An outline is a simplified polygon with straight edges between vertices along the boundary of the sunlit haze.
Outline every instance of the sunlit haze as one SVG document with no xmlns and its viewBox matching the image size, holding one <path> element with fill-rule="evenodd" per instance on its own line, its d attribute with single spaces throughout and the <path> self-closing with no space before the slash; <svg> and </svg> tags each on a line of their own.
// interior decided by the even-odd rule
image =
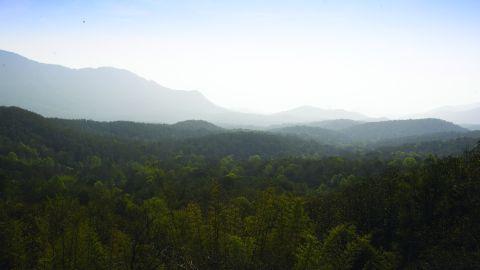
<svg viewBox="0 0 480 270">
<path fill-rule="evenodd" d="M 235 110 L 264 113 L 281 111 L 304 105 L 356 111 L 372 116 L 396 117 L 425 111 L 441 106 L 480 102 L 480 1 L 232 1 L 59 1 L 23 1 L 0 0 L 0 49 L 14 52 L 40 62 L 52 63 L 74 68 L 108 66 L 126 69 L 171 89 L 197 90 L 218 105 Z"/>
</svg>

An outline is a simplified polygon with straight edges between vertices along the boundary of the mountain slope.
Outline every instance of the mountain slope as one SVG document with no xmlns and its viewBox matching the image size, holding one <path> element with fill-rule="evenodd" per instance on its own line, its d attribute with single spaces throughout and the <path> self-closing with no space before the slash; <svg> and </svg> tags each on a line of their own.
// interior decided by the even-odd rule
<svg viewBox="0 0 480 270">
<path fill-rule="evenodd" d="M 332 130 L 319 127 L 308 126 L 302 125 L 296 126 L 291 126 L 273 129 L 269 130 L 270 132 L 282 134 L 294 135 L 304 139 L 314 140 L 319 142 L 323 144 L 336 144 L 347 143 L 351 141 L 350 138 L 342 133 Z"/>
<path fill-rule="evenodd" d="M 353 126 L 341 131 L 343 132 L 355 140 L 360 141 L 375 141 L 413 136 L 418 136 L 430 134 L 451 132 L 463 133 L 469 131 L 468 130 L 452 123 L 443 120 L 435 119 L 419 119 L 415 120 L 397 120 L 391 121 L 371 122 Z"/>
<path fill-rule="evenodd" d="M 226 110 L 213 104 L 197 91 L 186 91 L 172 90 L 161 86 L 151 81 L 146 80 L 130 72 L 113 68 L 81 69 L 72 69 L 59 66 L 39 63 L 10 52 L 0 51 L 0 95 L 1 105 L 13 105 L 31 110 L 46 116 L 52 116 L 66 118 L 82 118 L 100 120 L 123 120 L 147 122 L 165 122 L 170 123 L 190 119 L 207 119 L 212 115 L 226 112 Z"/>
<path fill-rule="evenodd" d="M 334 120 L 327 120 L 315 122 L 307 123 L 308 126 L 318 127 L 331 130 L 335 130 L 337 131 L 352 127 L 363 123 L 365 122 L 346 119 L 336 119 Z"/>
<path fill-rule="evenodd" d="M 295 125 L 270 129 L 271 132 L 294 135 L 304 139 L 312 139 L 327 144 L 345 144 L 371 142 L 371 146 L 388 144 L 397 145 L 405 143 L 461 137 L 466 134 L 468 130 L 452 123 L 437 119 L 418 119 L 416 120 L 400 120 L 390 121 L 368 122 L 364 123 L 350 120 L 336 120 L 313 123 L 306 125 Z M 326 127 L 330 126 L 333 129 L 318 127 L 322 125 Z"/>
<path fill-rule="evenodd" d="M 180 122 L 173 124 L 158 124 L 142 123 L 125 121 L 103 122 L 88 120 L 72 120 L 55 118 L 50 121 L 60 126 L 91 134 L 106 136 L 113 136 L 118 138 L 148 141 L 156 141 L 170 139 L 182 139 L 202 136 L 224 132 L 226 132 L 226 130 L 205 121 L 197 120 L 189 120 Z"/>
<path fill-rule="evenodd" d="M 280 157 L 305 156 L 327 156 L 345 154 L 347 151 L 315 141 L 305 140 L 295 136 L 282 135 L 265 132 L 253 131 L 231 131 L 233 132 L 221 133 L 187 139 L 178 144 L 178 149 L 185 154 L 197 154 L 212 158 L 219 158 L 232 155 L 236 158 L 244 159 L 254 155 L 259 155 L 266 158 Z"/>
<path fill-rule="evenodd" d="M 442 133 L 429 135 L 410 137 L 406 137 L 399 140 L 395 139 L 387 140 L 376 143 L 374 148 L 376 153 L 382 153 L 382 156 L 387 157 L 393 157 L 397 155 L 405 155 L 405 153 L 410 153 L 415 155 L 422 154 L 434 154 L 440 156 L 457 155 L 461 155 L 475 147 L 478 143 L 480 139 L 480 131 L 472 131 L 467 133 Z"/>
</svg>

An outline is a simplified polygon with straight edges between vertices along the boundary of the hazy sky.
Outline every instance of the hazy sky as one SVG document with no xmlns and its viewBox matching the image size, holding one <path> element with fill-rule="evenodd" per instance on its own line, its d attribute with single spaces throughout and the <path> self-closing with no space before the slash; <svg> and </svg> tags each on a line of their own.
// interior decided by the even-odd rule
<svg viewBox="0 0 480 270">
<path fill-rule="evenodd" d="M 0 49 L 13 51 L 41 62 L 54 63 L 76 68 L 83 67 L 113 66 L 127 69 L 170 88 L 201 91 L 212 101 L 224 107 L 261 112 L 274 112 L 302 105 L 311 105 L 326 108 L 340 108 L 362 112 L 374 116 L 392 116 L 427 110 L 439 106 L 480 102 L 480 1 L 443 0 L 363 1 L 359 0 L 345 1 L 330 0 L 254 1 L 151 0 L 129 1 L 54 1 L 0 0 Z"/>
</svg>

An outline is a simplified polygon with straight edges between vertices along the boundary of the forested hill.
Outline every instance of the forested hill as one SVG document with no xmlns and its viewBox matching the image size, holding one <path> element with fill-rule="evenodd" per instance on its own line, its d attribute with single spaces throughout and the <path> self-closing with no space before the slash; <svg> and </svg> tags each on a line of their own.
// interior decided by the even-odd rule
<svg viewBox="0 0 480 270">
<path fill-rule="evenodd" d="M 396 120 L 392 121 L 370 122 L 349 127 L 341 131 L 347 134 L 355 140 L 362 141 L 375 141 L 405 137 L 439 133 L 451 132 L 466 133 L 468 130 L 450 122 L 438 119 L 419 119 L 417 120 Z"/>
<path fill-rule="evenodd" d="M 450 139 L 466 136 L 474 138 L 474 134 L 468 130 L 452 123 L 437 119 L 421 119 L 419 120 L 404 120 L 373 122 L 362 123 L 362 122 L 343 120 L 314 123 L 310 123 L 303 125 L 295 125 L 270 129 L 270 131 L 275 133 L 295 135 L 302 138 L 311 139 L 324 143 L 331 144 L 363 144 L 367 143 L 372 147 L 379 145 L 392 144 L 397 146 L 404 143 L 420 142 L 429 140 Z"/>
<path fill-rule="evenodd" d="M 52 122 L 61 126 L 70 128 L 84 132 L 98 135 L 109 136 L 114 136 L 120 138 L 138 140 L 155 141 L 169 139 L 181 139 L 204 136 L 206 135 L 226 132 L 226 130 L 208 122 L 199 120 L 190 120 L 179 122 L 175 124 L 155 124 L 132 122 L 125 121 L 103 122 L 88 120 L 72 120 L 60 119 L 54 118 Z"/>
<path fill-rule="evenodd" d="M 15 107 L 0 107 L 0 137 L 4 142 L 3 147 L 16 146 L 19 142 L 39 150 L 44 149 L 60 154 L 67 148 L 71 154 L 85 158 L 89 155 L 104 154 L 116 159 L 123 160 L 152 156 L 159 158 L 165 158 L 177 155 L 202 155 L 208 158 L 218 158 L 231 155 L 237 158 L 245 159 L 253 155 L 259 155 L 266 158 L 285 156 L 319 156 L 340 154 L 346 151 L 330 146 L 326 146 L 320 143 L 291 136 L 282 136 L 264 132 L 225 130 L 203 121 L 186 121 L 171 125 L 147 124 L 128 122 L 100 122 L 80 120 L 49 119 L 28 111 Z"/>
<path fill-rule="evenodd" d="M 270 129 L 269 131 L 275 133 L 282 134 L 295 135 L 301 138 L 315 140 L 327 144 L 339 144 L 352 143 L 353 139 L 349 136 L 339 131 L 329 129 L 320 127 L 313 126 L 299 125 L 290 126 L 279 128 Z"/>
<path fill-rule="evenodd" d="M 338 131 L 364 123 L 366 122 L 352 120 L 350 119 L 336 119 L 334 120 L 328 120 L 312 122 L 308 123 L 308 126 L 318 127 Z"/>
<path fill-rule="evenodd" d="M 381 151 L 381 156 L 390 157 L 400 152 L 422 155 L 434 154 L 441 155 L 457 155 L 468 149 L 471 149 L 480 138 L 479 132 L 457 132 L 437 133 L 415 136 L 399 137 L 370 142 L 366 144 L 352 139 L 351 134 L 344 131 L 334 131 L 317 127 L 301 126 L 286 127 L 265 132 L 242 130 L 230 130 L 221 128 L 207 122 L 195 120 L 184 121 L 176 124 L 150 124 L 120 121 L 114 122 L 100 122 L 85 120 L 69 120 L 45 118 L 37 114 L 15 107 L 0 107 L 0 137 L 5 141 L 19 142 L 40 149 L 49 149 L 60 154 L 66 148 L 70 149 L 69 153 L 84 157 L 98 153 L 110 153 L 113 158 L 125 160 L 139 158 L 143 156 L 154 156 L 161 159 L 177 155 L 201 155 L 207 158 L 218 158 L 231 155 L 237 158 L 246 159 L 253 155 L 259 155 L 266 158 L 293 156 L 302 156 L 317 157 L 335 155 L 350 156 L 360 153 L 367 153 L 371 151 Z"/>
</svg>

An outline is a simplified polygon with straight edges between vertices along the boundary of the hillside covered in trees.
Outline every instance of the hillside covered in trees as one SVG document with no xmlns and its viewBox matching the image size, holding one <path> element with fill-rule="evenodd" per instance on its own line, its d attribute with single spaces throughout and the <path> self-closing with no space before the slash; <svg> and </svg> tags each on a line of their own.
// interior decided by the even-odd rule
<svg viewBox="0 0 480 270">
<path fill-rule="evenodd" d="M 171 125 L 156 125 L 127 122 L 99 122 L 76 120 L 49 119 L 18 108 L 2 107 L 0 111 L 0 269 L 476 269 L 480 267 L 480 169 L 480 145 L 475 146 L 476 137 L 435 137 L 433 141 L 409 138 L 407 144 L 370 146 L 325 145 L 318 141 L 274 133 L 222 129 L 205 122 L 189 121 Z M 439 156 L 431 154 L 446 148 L 453 148 Z"/>
<path fill-rule="evenodd" d="M 360 122 L 349 120 L 340 120 L 309 123 L 302 125 L 293 125 L 274 128 L 270 129 L 270 132 L 294 135 L 305 138 L 309 138 L 329 144 L 354 143 L 377 143 L 383 141 L 395 141 L 413 137 L 424 137 L 428 140 L 441 137 L 446 138 L 445 134 L 455 135 L 449 137 L 463 137 L 470 131 L 462 127 L 446 121 L 437 119 L 411 119 L 409 120 L 381 121 L 375 122 Z"/>
</svg>

